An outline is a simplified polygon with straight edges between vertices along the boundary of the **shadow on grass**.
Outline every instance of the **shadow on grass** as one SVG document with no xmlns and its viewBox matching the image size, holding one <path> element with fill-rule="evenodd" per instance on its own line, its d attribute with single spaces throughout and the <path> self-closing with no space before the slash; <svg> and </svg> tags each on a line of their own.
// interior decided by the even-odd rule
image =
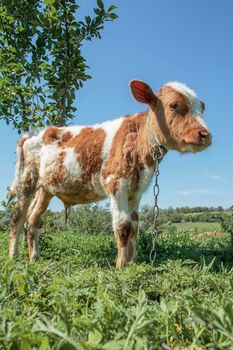
<svg viewBox="0 0 233 350">
<path fill-rule="evenodd" d="M 158 266 L 169 260 L 183 260 L 192 261 L 198 263 L 203 263 L 203 259 L 208 265 L 214 258 L 213 270 L 217 272 L 228 271 L 233 267 L 233 247 L 231 243 L 230 235 L 225 234 L 221 237 L 204 238 L 198 239 L 196 235 L 192 235 L 188 232 L 171 234 L 163 234 L 158 239 L 156 244 L 157 256 L 155 266 Z M 69 234 L 64 234 L 60 233 L 48 238 L 44 237 L 41 245 L 42 259 L 63 262 L 69 261 L 82 267 L 82 268 L 96 265 L 100 267 L 115 267 L 117 251 L 115 239 L 112 235 L 102 235 L 96 236 Z M 140 264 L 143 262 L 149 263 L 149 255 L 151 248 L 151 238 L 147 233 L 140 232 L 137 238 L 137 256 L 136 263 Z M 20 256 L 27 256 L 27 249 L 23 248 Z M 7 242 L 2 249 L 6 250 Z"/>
<path fill-rule="evenodd" d="M 158 238 L 156 246 L 157 252 L 157 258 L 155 264 L 156 267 L 168 260 L 183 260 L 192 261 L 198 263 L 203 263 L 203 259 L 208 265 L 214 258 L 213 270 L 217 272 L 225 270 L 227 271 L 233 267 L 233 247 L 231 244 L 230 236 L 226 234 L 220 237 L 211 237 L 198 239 L 198 237 L 186 232 L 171 234 L 164 234 Z M 42 246 L 42 257 L 45 259 L 60 261 L 72 260 L 73 263 L 83 267 L 87 267 L 95 265 L 99 267 L 115 267 L 116 258 L 117 252 L 115 238 L 111 235 L 98 235 L 100 236 L 78 235 L 73 234 L 68 237 L 64 235 L 55 235 L 53 240 Z M 141 231 L 137 238 L 137 256 L 136 263 L 140 263 L 144 262 L 149 263 L 149 255 L 151 248 L 151 236 Z"/>
<path fill-rule="evenodd" d="M 231 243 L 230 237 L 226 236 L 222 239 L 206 239 L 202 241 L 199 241 L 185 237 L 183 242 L 182 240 L 182 236 L 175 235 L 175 237 L 164 236 L 158 239 L 156 246 L 157 253 L 157 257 L 155 265 L 157 266 L 168 260 L 190 260 L 198 263 L 202 263 L 204 259 L 208 265 L 214 258 L 213 270 L 216 272 L 232 269 L 233 265 L 233 247 Z M 145 262 L 149 263 L 149 255 L 151 247 L 151 238 L 143 234 L 138 237 L 137 252 L 138 250 L 137 259 L 137 263 Z"/>
</svg>

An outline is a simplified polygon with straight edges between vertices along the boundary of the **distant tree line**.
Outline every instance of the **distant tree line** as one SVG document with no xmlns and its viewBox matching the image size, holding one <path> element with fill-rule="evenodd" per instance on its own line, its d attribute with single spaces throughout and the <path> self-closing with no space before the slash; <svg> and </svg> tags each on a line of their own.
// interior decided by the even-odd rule
<svg viewBox="0 0 233 350">
<path fill-rule="evenodd" d="M 185 206 L 187 207 L 179 207 L 175 208 L 171 207 L 168 207 L 168 209 L 163 209 L 164 212 L 173 213 L 180 213 L 184 214 L 193 213 L 216 212 L 223 212 L 224 210 L 225 209 L 221 206 L 215 207 L 209 207 L 203 206 L 205 207 L 200 206 L 194 207 L 189 207 Z M 230 208 L 225 210 L 227 210 L 227 211 L 232 209 Z"/>
<path fill-rule="evenodd" d="M 71 208 L 67 223 L 65 223 L 65 215 L 64 211 L 56 212 L 50 210 L 43 216 L 42 232 L 47 234 L 62 231 L 71 231 L 89 234 L 106 234 L 111 233 L 111 214 L 108 206 L 103 207 L 99 205 L 84 205 L 72 208 Z M 221 220 L 231 220 L 232 216 L 232 208 L 224 209 L 220 206 L 216 207 L 186 207 L 161 209 L 159 218 L 160 224 L 168 224 L 184 222 L 221 222 Z M 141 229 L 146 230 L 153 222 L 153 207 L 146 205 L 140 209 L 140 225 Z M 10 206 L 6 206 L 5 210 L 0 211 L 0 231 L 8 231 L 11 218 L 13 204 Z"/>
</svg>

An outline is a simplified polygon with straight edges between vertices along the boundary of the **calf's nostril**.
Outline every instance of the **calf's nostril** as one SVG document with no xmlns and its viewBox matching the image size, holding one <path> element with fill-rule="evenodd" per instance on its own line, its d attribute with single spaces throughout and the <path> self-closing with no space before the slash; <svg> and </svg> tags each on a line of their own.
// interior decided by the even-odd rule
<svg viewBox="0 0 233 350">
<path fill-rule="evenodd" d="M 203 139 L 207 138 L 209 134 L 208 131 L 204 130 L 203 130 L 199 132 L 199 136 Z"/>
</svg>

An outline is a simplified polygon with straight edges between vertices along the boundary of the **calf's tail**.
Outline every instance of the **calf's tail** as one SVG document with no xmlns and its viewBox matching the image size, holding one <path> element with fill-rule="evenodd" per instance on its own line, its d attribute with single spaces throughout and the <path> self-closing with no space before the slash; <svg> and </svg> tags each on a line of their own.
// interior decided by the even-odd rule
<svg viewBox="0 0 233 350">
<path fill-rule="evenodd" d="M 26 138 L 22 137 L 17 144 L 16 151 L 16 159 L 15 170 L 14 179 L 12 184 L 8 190 L 8 196 L 7 194 L 8 202 L 9 203 L 16 196 L 17 192 L 17 190 L 21 175 L 23 171 L 24 161 L 24 155 L 23 146 L 25 139 Z"/>
</svg>

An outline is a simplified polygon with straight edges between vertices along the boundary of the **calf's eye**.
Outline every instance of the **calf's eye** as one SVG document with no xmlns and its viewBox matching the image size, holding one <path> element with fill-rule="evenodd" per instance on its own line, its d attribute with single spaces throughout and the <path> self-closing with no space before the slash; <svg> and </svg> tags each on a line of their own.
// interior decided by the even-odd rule
<svg viewBox="0 0 233 350">
<path fill-rule="evenodd" d="M 173 103 L 169 103 L 171 104 L 169 105 L 171 109 L 175 110 L 178 106 L 178 104 L 174 102 Z"/>
<path fill-rule="evenodd" d="M 205 106 L 204 102 L 200 101 L 201 112 L 203 113 L 205 110 Z"/>
</svg>

